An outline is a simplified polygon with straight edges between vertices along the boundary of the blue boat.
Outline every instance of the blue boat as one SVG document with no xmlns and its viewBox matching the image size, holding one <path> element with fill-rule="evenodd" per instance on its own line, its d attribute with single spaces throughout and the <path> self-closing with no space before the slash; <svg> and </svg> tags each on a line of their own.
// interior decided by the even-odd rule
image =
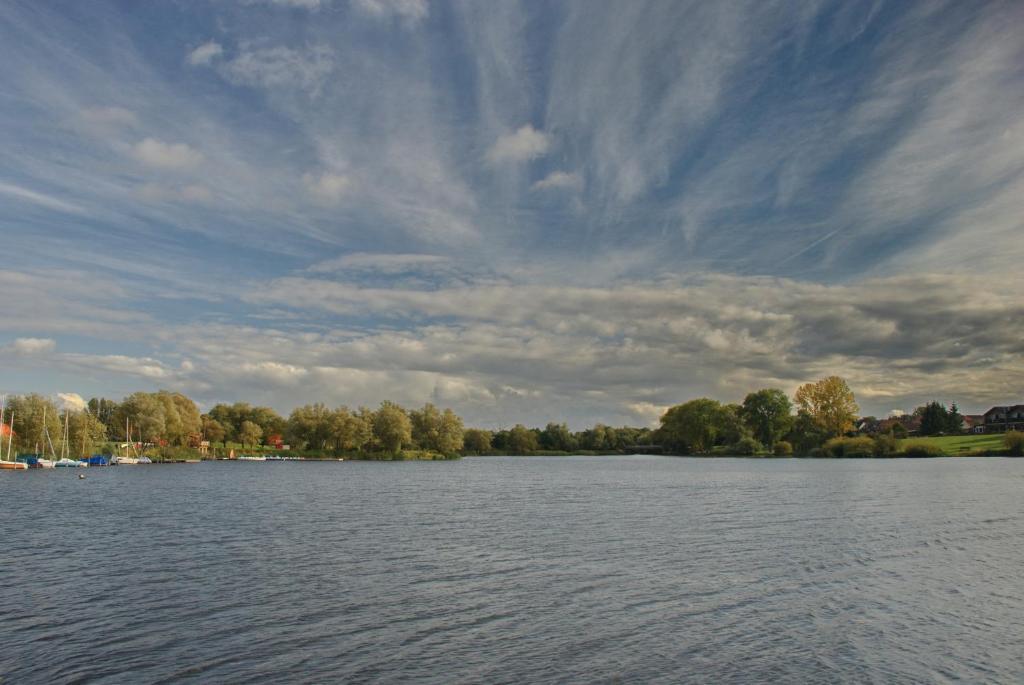
<svg viewBox="0 0 1024 685">
<path fill-rule="evenodd" d="M 91 455 L 93 456 L 80 458 L 79 461 L 87 463 L 90 466 L 109 466 L 109 461 L 106 456 L 102 455 Z"/>
</svg>

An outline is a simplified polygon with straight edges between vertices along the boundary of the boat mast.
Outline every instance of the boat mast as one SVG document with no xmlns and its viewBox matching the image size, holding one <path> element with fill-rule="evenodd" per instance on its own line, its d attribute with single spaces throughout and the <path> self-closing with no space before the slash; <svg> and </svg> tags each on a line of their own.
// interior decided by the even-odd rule
<svg viewBox="0 0 1024 685">
<path fill-rule="evenodd" d="M 9 440 L 7 454 L 7 460 L 10 461 L 11 460 L 11 456 L 13 441 L 13 435 L 14 417 L 15 413 L 12 408 L 11 419 L 11 426 L 9 436 Z M 2 451 L 2 443 L 0 443 L 0 451 Z"/>
<path fill-rule="evenodd" d="M 2 429 L 4 425 L 4 419 L 6 404 L 6 395 L 3 395 L 0 399 L 0 460 L 3 460 L 2 447 Z M 12 419 L 11 431 L 13 435 L 13 417 Z M 13 415 L 13 409 L 12 411 L 12 417 Z"/>
<path fill-rule="evenodd" d="M 42 427 L 46 442 L 49 446 L 51 451 L 51 456 L 56 460 L 56 454 L 50 437 L 48 431 L 46 424 L 46 403 L 43 406 L 43 423 Z"/>
</svg>

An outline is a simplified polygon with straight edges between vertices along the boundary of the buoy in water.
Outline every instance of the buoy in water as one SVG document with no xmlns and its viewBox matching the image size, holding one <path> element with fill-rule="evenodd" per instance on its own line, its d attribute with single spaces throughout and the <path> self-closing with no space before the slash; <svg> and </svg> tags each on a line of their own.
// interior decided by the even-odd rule
<svg viewBox="0 0 1024 685">
<path fill-rule="evenodd" d="M 85 479 L 85 474 L 79 474 L 79 479 Z"/>
</svg>

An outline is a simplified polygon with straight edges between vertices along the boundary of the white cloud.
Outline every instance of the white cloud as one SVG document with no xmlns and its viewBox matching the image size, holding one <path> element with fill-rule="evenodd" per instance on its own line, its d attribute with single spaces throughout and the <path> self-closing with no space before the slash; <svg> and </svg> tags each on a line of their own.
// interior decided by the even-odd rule
<svg viewBox="0 0 1024 685">
<path fill-rule="evenodd" d="M 308 193 L 317 203 L 329 206 L 339 203 L 348 193 L 352 186 L 352 179 L 346 175 L 330 173 L 325 173 L 317 176 L 306 172 L 302 179 Z"/>
<path fill-rule="evenodd" d="M 47 338 L 18 338 L 11 344 L 10 348 L 15 354 L 24 355 L 32 355 L 52 353 L 56 348 L 56 344 L 55 340 Z"/>
<path fill-rule="evenodd" d="M 545 155 L 549 149 L 551 144 L 550 136 L 533 128 L 529 123 L 521 127 L 514 132 L 501 135 L 489 150 L 487 156 L 489 161 L 493 163 L 499 163 L 507 161 L 516 162 L 528 161 Z"/>
<path fill-rule="evenodd" d="M 536 182 L 531 186 L 531 190 L 538 191 L 555 189 L 574 190 L 578 191 L 582 189 L 583 179 L 579 174 L 574 172 L 554 171 L 549 174 L 544 178 Z"/>
<path fill-rule="evenodd" d="M 196 166 L 203 160 L 203 154 L 183 143 L 166 143 L 157 139 L 147 137 L 132 148 L 132 154 L 138 161 L 155 168 L 173 170 L 185 169 Z"/>
<path fill-rule="evenodd" d="M 154 202 L 208 203 L 213 200 L 213 195 L 207 187 L 197 184 L 191 184 L 179 187 L 159 184 L 150 182 L 144 184 L 136 190 L 137 195 L 147 201 Z"/>
<path fill-rule="evenodd" d="M 83 109 L 80 114 L 81 118 L 85 123 L 96 126 L 126 128 L 135 127 L 139 123 L 137 115 L 132 111 L 122 107 L 111 106 L 109 107 L 92 107 Z"/>
<path fill-rule="evenodd" d="M 353 6 L 367 15 L 381 18 L 395 16 L 414 22 L 424 19 L 428 14 L 429 9 L 426 0 L 352 0 Z"/>
<path fill-rule="evenodd" d="M 196 48 L 189 53 L 187 57 L 187 61 L 191 66 L 209 65 L 223 54 L 223 47 L 218 43 L 212 40 Z"/>
<path fill-rule="evenodd" d="M 11 184 L 0 182 L 0 194 L 46 208 L 73 214 L 85 214 L 85 209 L 73 203 L 39 192 Z"/>
<path fill-rule="evenodd" d="M 281 46 L 267 48 L 257 47 L 245 47 L 232 59 L 220 65 L 219 71 L 227 80 L 238 85 L 258 86 L 265 88 L 300 88 L 314 94 L 318 93 L 326 79 L 335 70 L 335 52 L 325 44 L 301 49 L 297 49 Z"/>
<path fill-rule="evenodd" d="M 100 355 L 73 353 L 60 354 L 60 361 L 74 367 L 84 369 L 106 371 L 111 373 L 142 377 L 151 380 L 163 380 L 173 378 L 175 373 L 159 360 L 147 357 L 137 357 L 122 355 Z"/>
<path fill-rule="evenodd" d="M 450 258 L 440 255 L 422 254 L 386 253 L 352 253 L 337 258 L 321 261 L 309 267 L 307 271 L 314 273 L 326 273 L 345 270 L 358 271 L 371 271 L 385 273 L 399 273 L 433 267 L 450 263 Z"/>
<path fill-rule="evenodd" d="M 87 407 L 87 403 L 82 396 L 77 393 L 57 393 L 58 398 L 61 400 L 61 405 L 63 409 L 75 411 L 81 411 Z"/>
<path fill-rule="evenodd" d="M 243 4 L 250 5 L 262 4 L 283 7 L 307 9 L 315 11 L 326 5 L 330 4 L 331 0 L 242 0 Z"/>
</svg>

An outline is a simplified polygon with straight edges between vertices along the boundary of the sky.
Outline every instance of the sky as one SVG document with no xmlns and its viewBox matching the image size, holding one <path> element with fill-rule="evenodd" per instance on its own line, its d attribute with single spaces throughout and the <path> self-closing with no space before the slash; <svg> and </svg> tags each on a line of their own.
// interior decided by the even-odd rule
<svg viewBox="0 0 1024 685">
<path fill-rule="evenodd" d="M 373 407 L 382 400 L 453 407 L 471 425 L 652 425 L 667 406 L 705 395 L 732 403 L 761 386 L 786 390 L 833 373 L 848 379 L 864 414 L 885 415 L 935 399 L 974 412 L 1024 397 L 1024 3 L 979 1 L 443 2 L 432 0 L 191 0 L 136 2 L 7 0 L 0 10 L 0 391 L 116 397 L 161 388 L 185 392 L 206 409 L 218 402 L 248 401 L 284 412 L 307 402 Z"/>
</svg>

